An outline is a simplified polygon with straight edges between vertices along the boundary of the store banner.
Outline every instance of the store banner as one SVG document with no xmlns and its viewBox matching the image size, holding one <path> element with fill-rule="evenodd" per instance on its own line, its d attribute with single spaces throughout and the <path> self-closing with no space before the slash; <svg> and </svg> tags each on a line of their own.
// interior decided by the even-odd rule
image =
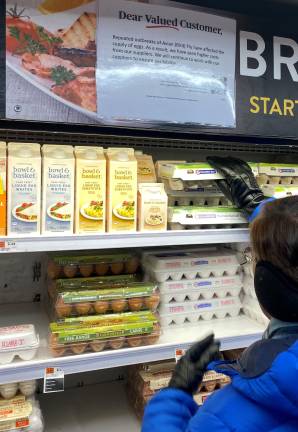
<svg viewBox="0 0 298 432">
<path fill-rule="evenodd" d="M 165 0 L 7 0 L 0 3 L 0 17 L 3 21 L 6 14 L 6 75 L 4 74 L 5 57 L 3 25 L 0 29 L 0 115 L 10 119 L 44 121 L 96 125 L 105 124 L 168 130 L 205 131 L 220 134 L 298 138 L 298 34 L 295 27 L 273 19 L 259 19 L 199 8 L 193 5 Z"/>
<path fill-rule="evenodd" d="M 71 9 L 67 6 L 70 2 L 50 0 L 8 0 L 6 23 L 6 60 L 7 68 L 6 117 L 18 119 L 86 123 L 101 123 L 139 125 L 148 123 L 157 126 L 164 123 L 193 124 L 235 128 L 235 78 L 236 20 L 190 10 L 122 0 L 72 1 L 73 5 L 82 5 Z"/>
</svg>

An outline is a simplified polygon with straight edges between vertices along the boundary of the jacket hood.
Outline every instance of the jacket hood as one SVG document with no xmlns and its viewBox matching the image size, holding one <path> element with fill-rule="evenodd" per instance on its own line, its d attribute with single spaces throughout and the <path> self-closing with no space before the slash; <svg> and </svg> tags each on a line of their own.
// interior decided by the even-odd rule
<svg viewBox="0 0 298 432">
<path fill-rule="evenodd" d="M 298 419 L 298 336 L 290 336 L 282 339 L 263 340 L 258 342 L 244 352 L 244 355 L 236 362 L 214 362 L 209 365 L 208 370 L 212 369 L 230 376 L 232 379 L 232 385 L 235 389 L 246 397 L 254 401 L 258 404 L 270 410 L 274 407 L 274 410 L 283 416 L 293 418 L 293 416 Z"/>
</svg>

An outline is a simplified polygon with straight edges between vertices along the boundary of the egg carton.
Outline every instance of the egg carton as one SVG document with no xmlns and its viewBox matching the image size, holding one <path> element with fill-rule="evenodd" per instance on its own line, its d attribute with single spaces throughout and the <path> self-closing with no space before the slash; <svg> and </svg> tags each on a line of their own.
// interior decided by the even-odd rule
<svg viewBox="0 0 298 432">
<path fill-rule="evenodd" d="M 194 292 L 198 292 L 199 290 L 214 291 L 222 288 L 227 289 L 242 288 L 243 284 L 242 279 L 242 274 L 238 275 L 233 276 L 224 276 L 218 278 L 214 277 L 203 279 L 197 279 L 191 280 L 183 279 L 179 281 L 167 281 L 159 284 L 159 287 L 161 294 L 167 294 L 175 296 L 183 293 Z"/>
<path fill-rule="evenodd" d="M 18 383 L 12 383 L 4 384 L 0 385 L 0 395 L 5 399 L 10 399 L 16 396 L 18 392 L 25 396 L 26 397 L 30 397 L 34 395 L 36 391 L 37 387 L 37 382 L 36 380 L 32 380 L 30 381 L 26 381 Z"/>
<path fill-rule="evenodd" d="M 36 355 L 40 344 L 39 335 L 36 333 L 35 326 L 31 324 L 26 324 L 22 325 L 19 325 L 7 327 L 0 327 L 0 364 L 7 364 L 12 362 L 16 356 L 23 360 L 28 361 L 33 359 Z"/>
<path fill-rule="evenodd" d="M 239 285 L 238 287 L 228 288 L 223 287 L 211 289 L 207 288 L 203 288 L 191 291 L 192 290 L 184 290 L 186 291 L 173 294 L 174 293 L 161 294 L 161 302 L 167 303 L 182 302 L 190 300 L 191 301 L 196 301 L 202 299 L 209 300 L 215 297 L 218 298 L 225 298 L 228 296 L 233 296 L 231 297 L 239 296 L 242 288 Z"/>
<path fill-rule="evenodd" d="M 143 261 L 144 266 L 150 266 L 151 270 L 171 270 L 169 271 L 178 270 L 196 269 L 200 270 L 209 267 L 222 266 L 229 268 L 230 265 L 239 265 L 238 256 L 233 251 L 224 249 L 206 250 L 197 249 L 192 249 L 176 251 L 177 250 L 153 253 L 146 256 L 147 257 Z"/>
<path fill-rule="evenodd" d="M 213 312 L 197 312 L 176 314 L 172 314 L 161 316 L 160 322 L 163 328 L 170 327 L 181 327 L 198 324 L 201 320 L 205 321 L 209 321 L 213 319 L 222 319 L 228 317 L 236 317 L 240 314 L 241 310 L 241 306 L 227 308 L 222 310 L 218 310 Z"/>
<path fill-rule="evenodd" d="M 267 185 L 265 184 L 276 185 L 280 184 L 283 185 L 298 185 L 298 164 L 281 164 L 259 163 L 258 167 L 259 174 L 258 172 L 257 180 L 260 185 Z"/>
<path fill-rule="evenodd" d="M 297 185 L 283 186 L 285 185 L 272 185 L 268 184 L 262 185 L 262 190 L 265 196 L 270 197 L 279 198 L 283 198 L 289 196 L 297 196 L 298 194 L 298 182 Z"/>
<path fill-rule="evenodd" d="M 254 285 L 254 281 L 252 277 L 249 275 L 245 275 L 243 279 L 243 288 L 244 292 L 246 295 L 255 299 L 257 299 Z"/>
<path fill-rule="evenodd" d="M 33 398 L 24 399 L 24 396 L 19 395 L 11 399 L 3 401 L 1 401 L 0 408 L 0 431 L 21 432 L 43 432 L 44 428 L 44 423 L 41 410 L 38 401 Z M 19 418 L 18 417 L 22 412 L 23 416 Z"/>
<path fill-rule="evenodd" d="M 211 277 L 234 276 L 239 272 L 240 266 L 238 263 L 233 265 L 229 265 L 228 267 L 224 265 L 220 266 L 210 266 L 202 268 L 186 269 L 179 269 L 171 271 L 169 270 L 155 270 L 149 267 L 150 266 L 145 266 L 145 270 L 150 277 L 151 278 L 160 283 L 170 280 L 176 281 L 180 281 L 184 278 L 188 280 L 194 280 L 199 278 L 206 279 Z"/>
<path fill-rule="evenodd" d="M 203 197 L 177 197 L 168 195 L 168 205 L 171 206 L 198 206 L 202 207 L 207 206 L 205 207 L 212 206 L 210 207 L 219 206 L 232 206 L 232 203 L 227 199 L 223 197 L 207 197 L 209 196 Z"/>
<path fill-rule="evenodd" d="M 239 296 L 235 297 L 228 297 L 224 299 L 217 299 L 193 301 L 185 301 L 180 303 L 176 302 L 170 303 L 161 303 L 159 311 L 161 317 L 169 315 L 192 314 L 210 313 L 212 318 L 214 313 L 218 314 L 218 319 L 221 315 L 224 317 L 227 309 L 235 308 L 236 309 L 241 309 L 241 302 Z"/>
<path fill-rule="evenodd" d="M 232 227 L 238 225 L 247 226 L 247 221 L 240 211 L 237 208 L 220 206 L 216 207 L 204 207 L 187 206 L 183 207 L 168 207 L 168 221 L 171 229 L 177 229 L 182 226 L 191 226 L 194 228 L 203 227 L 207 225 L 215 227 L 225 225 L 231 226 Z"/>
</svg>

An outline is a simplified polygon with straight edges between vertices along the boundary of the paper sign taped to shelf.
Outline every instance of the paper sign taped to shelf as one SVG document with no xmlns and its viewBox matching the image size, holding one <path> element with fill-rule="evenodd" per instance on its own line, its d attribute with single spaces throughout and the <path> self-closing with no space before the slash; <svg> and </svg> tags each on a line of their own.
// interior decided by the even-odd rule
<svg viewBox="0 0 298 432">
<path fill-rule="evenodd" d="M 236 127 L 235 108 L 235 63 L 236 41 L 236 20 L 196 11 L 158 5 L 124 1 L 99 0 L 98 4 L 99 10 L 99 18 L 97 36 L 98 54 L 97 81 L 98 117 L 106 122 L 166 123 L 214 125 L 224 127 Z"/>
<path fill-rule="evenodd" d="M 186 351 L 185 349 L 177 348 L 175 350 L 175 359 L 176 363 L 183 357 Z"/>
<path fill-rule="evenodd" d="M 60 392 L 64 391 L 64 371 L 60 368 L 53 368 L 49 367 L 45 369 L 44 378 L 44 387 L 43 392 L 45 393 L 49 393 Z"/>
</svg>

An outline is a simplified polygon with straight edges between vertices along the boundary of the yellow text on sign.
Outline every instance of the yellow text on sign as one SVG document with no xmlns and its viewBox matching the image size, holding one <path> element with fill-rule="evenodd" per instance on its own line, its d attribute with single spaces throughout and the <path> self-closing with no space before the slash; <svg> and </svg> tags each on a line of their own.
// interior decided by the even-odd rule
<svg viewBox="0 0 298 432">
<path fill-rule="evenodd" d="M 276 115 L 283 116 L 288 116 L 295 117 L 295 108 L 298 103 L 298 99 L 285 99 L 279 100 L 276 98 L 267 97 L 263 96 L 262 97 L 256 96 L 250 96 L 250 112 L 254 114 Z"/>
</svg>

